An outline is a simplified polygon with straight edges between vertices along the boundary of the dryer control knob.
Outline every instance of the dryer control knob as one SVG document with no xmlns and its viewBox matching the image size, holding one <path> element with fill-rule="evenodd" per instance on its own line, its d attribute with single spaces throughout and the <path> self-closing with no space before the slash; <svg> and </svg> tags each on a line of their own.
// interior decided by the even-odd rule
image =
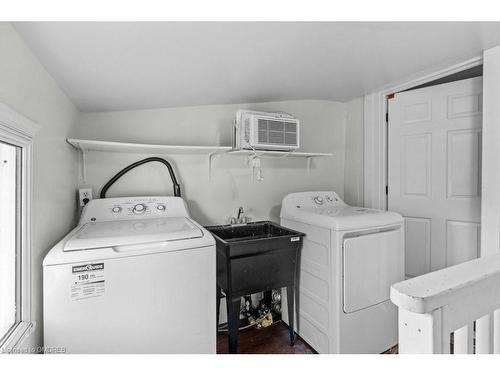
<svg viewBox="0 0 500 375">
<path fill-rule="evenodd" d="M 314 203 L 319 204 L 317 205 L 322 205 L 324 202 L 322 197 L 317 196 L 313 198 Z"/>
<path fill-rule="evenodd" d="M 157 205 L 157 210 L 161 211 L 165 211 L 166 207 L 164 206 L 166 205 L 161 204 Z"/>
<path fill-rule="evenodd" d="M 137 213 L 144 213 L 146 209 L 146 206 L 143 204 L 136 204 L 133 209 L 134 212 Z"/>
<path fill-rule="evenodd" d="M 122 210 L 123 209 L 119 206 L 115 206 L 112 208 L 112 212 L 115 213 L 120 213 Z"/>
</svg>

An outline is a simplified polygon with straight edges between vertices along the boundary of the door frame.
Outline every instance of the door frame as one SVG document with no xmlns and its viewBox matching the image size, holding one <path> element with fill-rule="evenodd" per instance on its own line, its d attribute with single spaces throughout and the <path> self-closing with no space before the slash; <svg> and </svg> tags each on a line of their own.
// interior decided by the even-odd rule
<svg viewBox="0 0 500 375">
<path fill-rule="evenodd" d="M 388 185 L 388 167 L 387 116 L 388 103 L 387 99 L 388 95 L 430 82 L 473 67 L 483 64 L 483 55 L 475 57 L 448 67 L 444 67 L 438 70 L 420 73 L 414 77 L 398 83 L 387 85 L 375 92 L 364 96 L 364 165 L 363 194 L 364 206 L 367 207 L 385 210 L 387 209 L 387 197 L 386 188 Z"/>
</svg>

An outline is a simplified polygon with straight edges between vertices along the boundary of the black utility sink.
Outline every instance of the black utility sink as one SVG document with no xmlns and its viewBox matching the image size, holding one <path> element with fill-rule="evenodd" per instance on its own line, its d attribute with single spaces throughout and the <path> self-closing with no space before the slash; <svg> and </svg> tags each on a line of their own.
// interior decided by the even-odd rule
<svg viewBox="0 0 500 375">
<path fill-rule="evenodd" d="M 237 340 L 239 324 L 240 300 L 242 296 L 272 289 L 286 287 L 290 328 L 290 338 L 292 346 L 294 341 L 293 324 L 294 300 L 295 289 L 298 288 L 297 275 L 300 262 L 300 251 L 304 234 L 281 226 L 269 221 L 263 221 L 239 225 L 212 226 L 205 228 L 213 234 L 216 241 L 217 255 L 217 318 L 218 322 L 221 288 L 226 297 L 228 316 L 229 351 L 233 353 L 237 352 Z"/>
<path fill-rule="evenodd" d="M 233 242 L 248 243 L 253 250 L 258 252 L 263 251 L 268 247 L 264 244 L 269 244 L 269 239 L 276 239 L 285 238 L 288 243 L 291 237 L 303 236 L 303 234 L 280 226 L 270 221 L 262 221 L 260 222 L 256 222 L 244 224 L 228 225 L 206 227 L 214 236 L 218 244 L 220 243 L 231 248 L 237 248 Z M 249 242 L 247 241 L 264 240 L 259 242 Z"/>
<path fill-rule="evenodd" d="M 294 235 L 295 232 L 284 228 L 269 221 L 264 221 L 258 222 L 244 224 L 226 225 L 215 227 L 210 227 L 211 232 L 222 239 L 228 241 L 239 241 L 249 239 L 267 238 Z"/>
</svg>

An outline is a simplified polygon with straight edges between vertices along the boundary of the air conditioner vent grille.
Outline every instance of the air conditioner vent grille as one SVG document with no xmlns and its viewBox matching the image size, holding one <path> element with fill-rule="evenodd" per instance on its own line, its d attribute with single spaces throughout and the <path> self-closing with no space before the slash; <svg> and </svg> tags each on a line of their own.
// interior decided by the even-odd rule
<svg viewBox="0 0 500 375">
<path fill-rule="evenodd" d="M 293 146 L 297 145 L 297 124 L 295 123 L 285 121 L 262 119 L 258 119 L 258 143 L 281 145 L 286 145 Z"/>
</svg>

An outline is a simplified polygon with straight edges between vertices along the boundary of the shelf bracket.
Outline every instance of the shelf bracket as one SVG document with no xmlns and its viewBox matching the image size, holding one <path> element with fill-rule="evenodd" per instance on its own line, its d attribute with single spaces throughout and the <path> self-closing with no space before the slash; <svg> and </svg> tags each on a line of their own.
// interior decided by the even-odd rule
<svg viewBox="0 0 500 375">
<path fill-rule="evenodd" d="M 212 160 L 214 155 L 218 153 L 216 151 L 208 154 L 207 159 L 207 163 L 208 163 L 207 167 L 208 171 L 208 181 L 211 182 L 211 178 Z"/>
<path fill-rule="evenodd" d="M 310 175 L 311 173 L 311 166 L 312 158 L 313 158 L 312 156 L 308 156 L 307 158 L 306 156 L 307 170 L 307 174 Z"/>
<path fill-rule="evenodd" d="M 86 184 L 87 176 L 87 151 L 86 149 L 82 149 L 81 151 L 82 159 L 82 183 L 85 184 Z"/>
</svg>

